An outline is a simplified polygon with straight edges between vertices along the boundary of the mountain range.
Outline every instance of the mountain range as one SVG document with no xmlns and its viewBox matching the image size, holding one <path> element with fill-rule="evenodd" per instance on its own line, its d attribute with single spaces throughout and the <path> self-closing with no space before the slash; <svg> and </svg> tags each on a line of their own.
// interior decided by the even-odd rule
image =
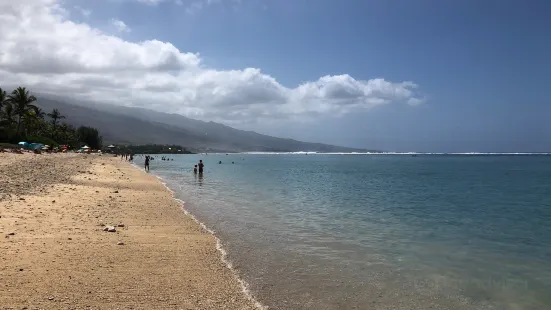
<svg viewBox="0 0 551 310">
<path fill-rule="evenodd" d="M 301 151 L 324 152 L 362 152 L 366 150 L 336 146 L 319 143 L 312 143 L 283 138 L 279 138 L 261 134 L 255 132 L 236 129 L 219 123 L 196 120 L 177 114 L 164 113 L 142 108 L 118 106 L 113 105 L 79 101 L 74 102 L 58 98 L 40 96 L 36 104 L 46 111 L 56 108 L 67 117 L 65 121 L 70 124 L 77 126 L 89 126 L 97 128 L 103 137 L 104 143 L 113 144 L 173 144 L 180 145 L 192 151 L 199 152 L 292 152 Z"/>
</svg>

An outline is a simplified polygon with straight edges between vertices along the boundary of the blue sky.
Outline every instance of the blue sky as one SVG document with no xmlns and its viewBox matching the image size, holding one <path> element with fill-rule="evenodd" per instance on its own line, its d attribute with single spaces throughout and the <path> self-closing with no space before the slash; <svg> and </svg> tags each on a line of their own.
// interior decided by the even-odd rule
<svg viewBox="0 0 551 310">
<path fill-rule="evenodd" d="M 201 115 L 241 128 L 279 136 L 351 146 L 398 151 L 433 151 L 456 152 L 483 151 L 509 152 L 514 151 L 551 151 L 550 99 L 547 91 L 551 69 L 551 1 L 503 1 L 355 0 L 332 1 L 328 0 L 198 0 L 188 1 L 162 0 L 157 4 L 147 4 L 137 0 L 111 0 L 97 1 L 67 0 L 61 4 L 68 10 L 71 21 L 85 24 L 106 34 L 132 43 L 153 39 L 170 43 L 183 53 L 199 53 L 201 66 L 222 71 L 257 68 L 287 90 L 326 76 L 348 75 L 359 82 L 379 78 L 395 83 L 410 81 L 415 84 L 414 93 L 387 101 L 399 103 L 377 104 L 369 97 L 364 108 L 340 110 L 326 108 L 324 113 L 308 110 L 308 121 L 291 114 L 279 114 L 277 121 L 241 122 L 207 114 L 220 106 L 205 108 Z M 409 97 L 423 100 L 422 104 L 403 104 Z M 118 27 L 114 20 L 123 21 L 124 28 Z M 243 100 L 260 96 L 255 92 L 253 97 L 248 93 Z M 178 109 L 171 111 L 194 116 Z M 185 111 L 196 111 L 190 105 Z M 257 115 L 243 112 L 244 116 Z M 270 99 L 262 104 L 272 104 Z M 81 14 L 84 8 L 89 14 Z"/>
</svg>

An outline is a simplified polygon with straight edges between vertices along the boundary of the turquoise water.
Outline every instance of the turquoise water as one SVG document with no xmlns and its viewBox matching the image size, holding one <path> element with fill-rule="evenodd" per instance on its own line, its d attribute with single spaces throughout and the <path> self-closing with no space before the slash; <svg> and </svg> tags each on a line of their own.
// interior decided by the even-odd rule
<svg viewBox="0 0 551 310">
<path fill-rule="evenodd" d="M 151 172 L 163 178 L 178 197 L 186 202 L 185 207 L 219 236 L 229 254 L 229 258 L 258 299 L 270 308 L 283 309 L 551 309 L 551 156 L 475 156 L 323 155 L 290 155 L 169 155 L 174 161 L 161 161 L 159 155 L 151 164 Z M 206 163 L 203 179 L 193 175 L 192 167 L 200 158 Z"/>
</svg>

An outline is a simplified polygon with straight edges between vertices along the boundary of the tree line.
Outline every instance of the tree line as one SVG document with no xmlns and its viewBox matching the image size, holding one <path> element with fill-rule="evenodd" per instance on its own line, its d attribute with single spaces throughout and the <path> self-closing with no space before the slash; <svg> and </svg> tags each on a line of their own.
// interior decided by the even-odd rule
<svg viewBox="0 0 551 310">
<path fill-rule="evenodd" d="M 0 88 L 0 142 L 6 142 L 16 144 L 21 141 L 47 144 L 51 146 L 66 145 L 72 148 L 79 148 L 85 144 L 94 149 L 101 149 L 102 145 L 102 138 L 97 129 L 91 127 L 81 126 L 77 128 L 63 121 L 66 117 L 57 108 L 49 112 L 44 111 L 36 104 L 37 98 L 33 95 L 24 87 L 19 87 L 10 93 Z"/>
</svg>

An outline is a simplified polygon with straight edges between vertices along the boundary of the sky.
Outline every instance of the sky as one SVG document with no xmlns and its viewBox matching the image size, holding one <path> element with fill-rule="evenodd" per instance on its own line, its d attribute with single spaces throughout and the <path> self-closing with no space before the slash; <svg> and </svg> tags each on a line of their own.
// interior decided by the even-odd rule
<svg viewBox="0 0 551 310">
<path fill-rule="evenodd" d="M 551 1 L 475 0 L 171 0 L 0 0 L 0 78 L 0 87 L 26 86 L 33 91 L 127 106 L 137 106 L 225 124 L 238 128 L 283 137 L 355 147 L 392 151 L 446 152 L 551 152 L 551 104 L 549 92 L 551 79 Z"/>
</svg>

